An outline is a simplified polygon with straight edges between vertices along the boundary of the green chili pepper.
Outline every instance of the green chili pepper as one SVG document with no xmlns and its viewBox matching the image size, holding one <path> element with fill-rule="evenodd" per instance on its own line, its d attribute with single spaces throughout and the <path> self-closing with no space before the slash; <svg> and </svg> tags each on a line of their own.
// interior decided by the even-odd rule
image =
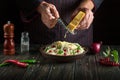
<svg viewBox="0 0 120 80">
<path fill-rule="evenodd" d="M 30 60 L 20 60 L 20 62 L 23 62 L 32 64 L 38 62 L 34 59 Z"/>
<path fill-rule="evenodd" d="M 1 62 L 0 67 L 5 66 L 10 64 L 8 63 L 2 63 Z"/>
</svg>

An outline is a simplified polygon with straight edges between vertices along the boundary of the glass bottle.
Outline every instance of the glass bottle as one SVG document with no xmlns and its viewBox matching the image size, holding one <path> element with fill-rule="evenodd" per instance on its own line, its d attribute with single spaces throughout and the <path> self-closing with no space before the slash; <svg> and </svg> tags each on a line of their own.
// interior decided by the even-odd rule
<svg viewBox="0 0 120 80">
<path fill-rule="evenodd" d="M 27 32 L 22 32 L 21 35 L 21 53 L 29 53 L 29 33 Z"/>
</svg>

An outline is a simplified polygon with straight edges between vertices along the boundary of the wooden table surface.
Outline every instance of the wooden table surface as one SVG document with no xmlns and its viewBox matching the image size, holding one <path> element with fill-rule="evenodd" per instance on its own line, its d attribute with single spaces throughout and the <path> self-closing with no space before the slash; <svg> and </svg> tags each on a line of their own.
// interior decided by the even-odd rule
<svg viewBox="0 0 120 80">
<path fill-rule="evenodd" d="M 16 46 L 16 54 L 14 55 L 4 55 L 2 51 L 3 47 L 1 45 L 0 48 L 0 62 L 3 62 L 4 60 L 11 59 L 25 60 L 26 59 L 35 59 L 40 62 L 39 63 L 33 64 L 26 68 L 22 68 L 17 66 L 12 65 L 1 67 L 0 68 L 0 80 L 120 80 L 120 67 L 116 67 L 104 66 L 100 64 L 97 62 L 100 57 L 102 57 L 102 52 L 108 47 L 107 45 L 103 45 L 100 53 L 96 55 L 91 55 L 93 54 L 88 53 L 81 58 L 71 62 L 62 63 L 58 62 L 53 62 L 47 59 L 42 57 L 41 53 L 39 52 L 39 48 L 40 46 L 33 44 L 35 45 L 31 45 L 30 50 L 30 52 L 25 54 L 20 53 L 20 49 L 19 46 Z M 110 47 L 119 51 L 120 53 L 120 46 L 110 46 Z"/>
</svg>

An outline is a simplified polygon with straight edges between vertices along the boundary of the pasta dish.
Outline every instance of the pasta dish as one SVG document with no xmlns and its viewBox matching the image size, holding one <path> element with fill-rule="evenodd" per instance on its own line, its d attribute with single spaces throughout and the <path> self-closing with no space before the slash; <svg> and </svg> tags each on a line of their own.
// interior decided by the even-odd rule
<svg viewBox="0 0 120 80">
<path fill-rule="evenodd" d="M 47 54 L 53 55 L 66 56 L 76 55 L 81 54 L 85 51 L 84 47 L 83 47 L 79 44 L 78 43 L 74 43 L 63 41 L 58 41 L 54 42 L 52 44 L 48 45 L 44 48 L 44 52 Z"/>
</svg>

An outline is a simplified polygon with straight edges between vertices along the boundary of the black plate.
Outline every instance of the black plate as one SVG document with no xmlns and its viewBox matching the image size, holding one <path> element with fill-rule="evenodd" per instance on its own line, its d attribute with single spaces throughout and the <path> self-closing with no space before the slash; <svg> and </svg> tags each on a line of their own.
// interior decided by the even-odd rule
<svg viewBox="0 0 120 80">
<path fill-rule="evenodd" d="M 44 52 L 44 50 L 46 46 L 42 46 L 40 49 L 40 51 L 42 55 L 43 56 L 48 59 L 58 61 L 65 61 L 63 62 L 73 61 L 77 59 L 79 59 L 85 55 L 88 51 L 88 48 L 83 46 L 85 50 L 83 53 L 75 55 L 63 56 L 55 55 L 51 55 Z"/>
</svg>

